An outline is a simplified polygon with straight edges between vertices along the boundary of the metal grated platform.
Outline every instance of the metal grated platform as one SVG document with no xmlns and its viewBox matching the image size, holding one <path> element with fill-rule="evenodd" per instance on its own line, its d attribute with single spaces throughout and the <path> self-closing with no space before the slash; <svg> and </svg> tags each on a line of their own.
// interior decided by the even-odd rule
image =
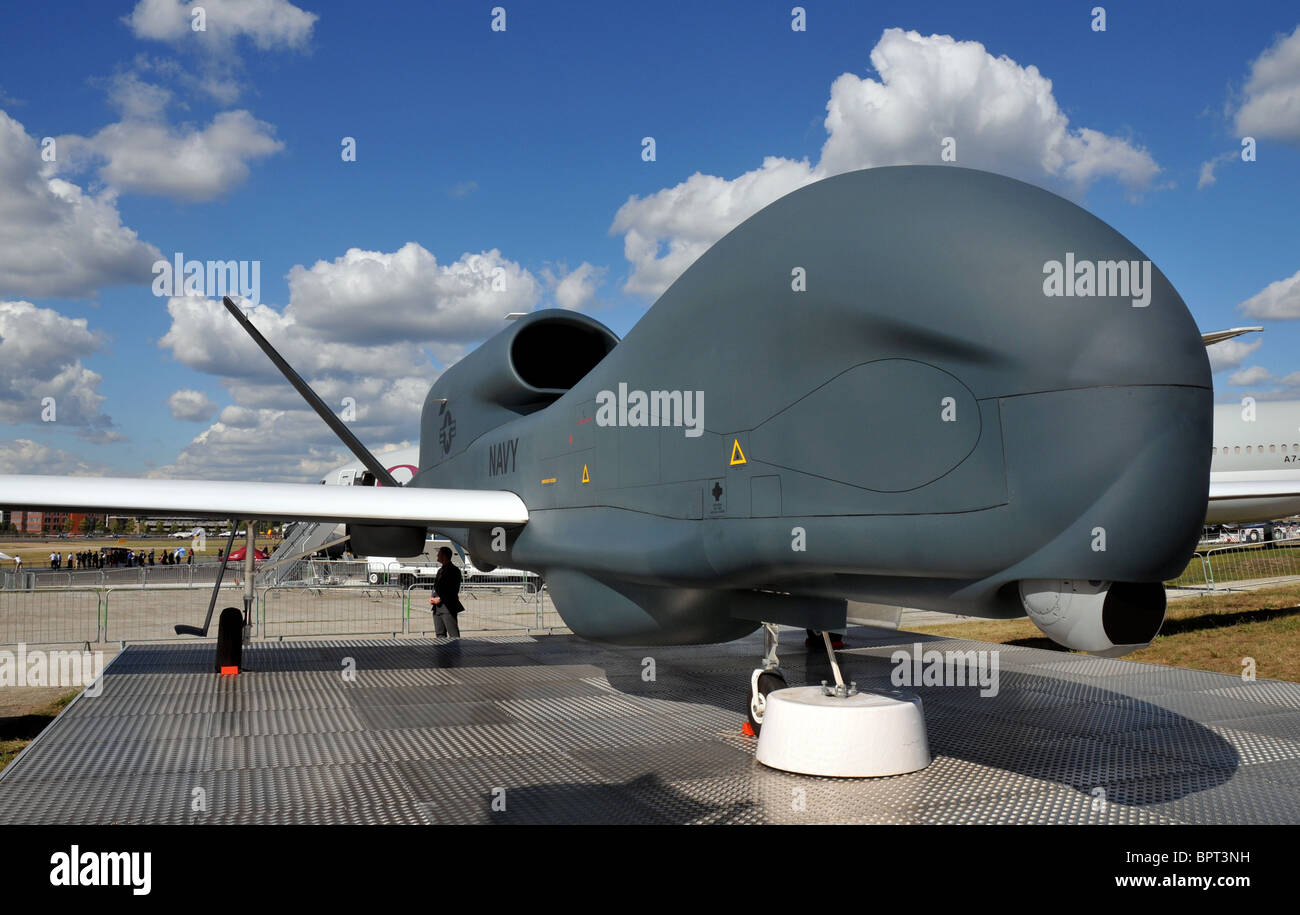
<svg viewBox="0 0 1300 915">
<path fill-rule="evenodd" d="M 755 739 L 740 734 L 748 677 L 763 649 L 758 635 L 724 646 L 616 650 L 565 636 L 251 644 L 244 649 L 247 671 L 232 679 L 212 674 L 212 645 L 131 646 L 110 665 L 100 697 L 81 696 L 0 777 L 0 823 L 817 823 L 1300 823 L 1300 685 L 1240 677 L 857 627 L 840 657 L 846 675 L 862 686 L 890 687 L 891 651 L 920 641 L 926 650 L 1000 649 L 1000 693 L 981 699 L 977 687 L 921 687 L 934 763 L 921 772 L 886 779 L 842 781 L 778 773 L 754 762 Z M 801 632 L 786 631 L 781 658 L 791 686 L 832 678 L 824 655 L 805 651 Z M 653 658 L 655 679 L 642 679 L 645 658 Z M 355 680 L 343 677 L 346 657 L 355 660 Z"/>
</svg>

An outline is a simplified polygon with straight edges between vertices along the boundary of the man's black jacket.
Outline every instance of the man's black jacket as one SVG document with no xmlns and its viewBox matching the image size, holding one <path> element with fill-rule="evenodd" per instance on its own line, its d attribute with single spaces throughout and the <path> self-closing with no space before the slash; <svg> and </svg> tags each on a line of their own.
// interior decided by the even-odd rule
<svg viewBox="0 0 1300 915">
<path fill-rule="evenodd" d="M 462 580 L 462 576 L 458 567 L 452 561 L 441 566 L 435 577 L 434 589 L 436 594 L 440 599 L 442 605 L 455 614 L 462 612 L 464 608 L 459 599 L 458 595 Z"/>
</svg>

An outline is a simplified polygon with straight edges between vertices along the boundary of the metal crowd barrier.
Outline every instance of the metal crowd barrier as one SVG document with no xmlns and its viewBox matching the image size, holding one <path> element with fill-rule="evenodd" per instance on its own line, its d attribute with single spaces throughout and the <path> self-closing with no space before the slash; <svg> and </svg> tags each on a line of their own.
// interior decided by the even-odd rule
<svg viewBox="0 0 1300 915">
<path fill-rule="evenodd" d="M 461 586 L 459 593 L 464 610 L 456 619 L 461 633 L 512 630 L 533 631 L 561 627 L 562 623 L 545 625 L 543 612 L 544 588 L 530 589 L 521 583 L 511 585 L 507 583 L 491 584 L 470 582 Z M 418 634 L 437 634 L 430 600 L 433 593 L 432 582 L 416 582 L 406 588 L 407 626 L 404 632 Z"/>
<path fill-rule="evenodd" d="M 305 561 L 305 566 L 302 570 L 301 582 L 320 588 L 369 584 L 368 577 L 369 570 L 367 560 L 324 560 L 310 559 Z M 293 583 L 283 582 L 287 586 Z"/>
<path fill-rule="evenodd" d="M 0 569 L 0 644 L 54 644 L 108 641 L 149 641 L 177 639 L 172 626 L 179 622 L 199 623 L 203 619 L 216 566 L 206 564 L 67 571 Z M 253 637 L 271 639 L 316 635 L 431 635 L 436 630 L 428 601 L 432 581 L 393 582 L 399 563 L 382 575 L 390 580 L 370 584 L 370 565 L 364 560 L 310 560 L 302 567 L 303 580 L 257 589 Z M 457 621 L 463 633 L 503 631 L 548 631 L 565 627 L 542 583 L 530 576 L 516 579 L 487 578 L 465 581 L 460 592 L 466 609 Z M 1300 579 L 1300 540 L 1283 540 L 1252 544 L 1230 544 L 1194 554 L 1182 573 L 1167 585 L 1215 590 L 1236 582 Z M 229 568 L 219 606 L 242 606 L 242 566 Z"/>
<path fill-rule="evenodd" d="M 177 636 L 173 625 L 180 623 L 200 625 L 205 617 L 211 588 L 158 585 L 144 587 L 128 585 L 104 588 L 101 593 L 103 629 L 103 641 L 110 642 L 185 640 L 194 636 Z M 242 608 L 243 589 L 233 582 L 225 582 L 215 611 L 231 605 Z M 216 638 L 216 618 L 209 629 L 209 638 Z"/>
<path fill-rule="evenodd" d="M 200 624 L 206 614 L 210 587 L 194 579 L 187 569 L 177 567 L 170 575 L 112 576 L 99 587 L 32 587 L 30 573 L 4 573 L 12 578 L 0 592 L 0 644 L 157 641 L 193 639 L 173 632 L 176 623 Z M 370 584 L 356 574 L 366 563 L 350 562 L 351 570 L 336 563 L 310 580 L 256 588 L 252 630 L 254 639 L 280 639 L 304 636 L 433 635 L 436 631 L 429 601 L 432 581 L 415 581 L 404 587 Z M 564 626 L 540 581 L 496 581 L 464 583 L 460 591 L 465 610 L 457 620 L 463 634 L 511 631 L 550 631 Z M 243 587 L 233 576 L 225 582 L 216 607 L 243 606 Z M 320 581 L 347 580 L 345 585 L 320 584 Z M 216 638 L 216 628 L 213 624 L 208 638 Z"/>
<path fill-rule="evenodd" d="M 102 588 L 131 586 L 144 588 L 161 586 L 207 588 L 216 577 L 217 563 L 207 562 L 195 565 L 120 566 L 101 569 L 56 570 L 44 569 L 24 569 L 20 574 L 10 570 L 0 570 L 0 590 L 82 587 Z M 227 570 L 227 578 L 242 573 L 242 567 L 236 569 L 233 563 Z"/>
<path fill-rule="evenodd" d="M 1218 584 L 1256 580 L 1286 579 L 1300 576 L 1300 541 L 1286 540 L 1251 544 L 1240 544 L 1211 549 L 1204 554 L 1208 587 L 1215 588 Z"/>
<path fill-rule="evenodd" d="M 96 589 L 80 588 L 33 589 L 26 590 L 9 590 L 0 592 L 0 644 L 51 644 L 100 642 L 103 626 L 103 592 Z"/>
<path fill-rule="evenodd" d="M 87 569 L 68 572 L 71 587 L 103 588 L 106 582 L 104 571 Z"/>
<path fill-rule="evenodd" d="M 1184 571 L 1176 578 L 1165 583 L 1168 587 L 1183 588 L 1212 588 L 1212 581 L 1208 564 L 1203 553 L 1194 553 Z"/>
<path fill-rule="evenodd" d="M 401 590 L 378 587 L 307 587 L 283 585 L 263 589 L 259 598 L 256 634 L 262 638 L 279 638 L 309 635 L 353 635 L 382 634 L 395 635 L 405 631 L 405 602 Z"/>
</svg>

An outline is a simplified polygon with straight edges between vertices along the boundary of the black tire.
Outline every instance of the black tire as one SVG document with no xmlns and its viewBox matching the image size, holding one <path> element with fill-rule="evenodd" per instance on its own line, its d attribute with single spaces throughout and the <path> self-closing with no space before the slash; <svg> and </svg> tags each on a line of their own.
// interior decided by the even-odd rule
<svg viewBox="0 0 1300 915">
<path fill-rule="evenodd" d="M 368 578 L 369 584 L 375 585 L 379 584 L 380 576 L 378 572 L 370 572 Z"/>
<path fill-rule="evenodd" d="M 787 688 L 787 683 L 782 675 L 771 672 L 765 672 L 759 675 L 757 686 L 759 694 L 765 698 L 770 693 L 776 690 Z M 756 719 L 751 702 L 747 702 L 747 719 L 756 736 L 761 730 L 761 722 Z"/>
</svg>

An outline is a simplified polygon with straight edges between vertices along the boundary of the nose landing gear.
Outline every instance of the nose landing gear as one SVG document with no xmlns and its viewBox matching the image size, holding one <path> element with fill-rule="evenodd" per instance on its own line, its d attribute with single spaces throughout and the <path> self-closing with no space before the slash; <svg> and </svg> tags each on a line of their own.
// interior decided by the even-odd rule
<svg viewBox="0 0 1300 915">
<path fill-rule="evenodd" d="M 761 667 L 753 671 L 751 678 L 746 733 L 755 736 L 760 732 L 765 714 L 767 695 L 774 691 L 787 688 L 787 684 L 784 674 L 779 665 L 777 654 L 779 634 L 776 624 L 763 623 L 765 651 Z"/>
<path fill-rule="evenodd" d="M 775 624 L 765 623 L 765 652 L 762 666 L 751 675 L 749 713 L 744 732 L 759 737 L 755 755 L 757 762 L 775 769 L 806 775 L 861 778 L 898 775 L 924 769 L 931 761 L 921 699 L 915 695 L 895 690 L 859 690 L 854 682 L 846 683 L 837 660 L 831 634 L 823 632 L 821 637 L 836 683 L 788 688 L 776 655 L 778 632 Z"/>
</svg>

